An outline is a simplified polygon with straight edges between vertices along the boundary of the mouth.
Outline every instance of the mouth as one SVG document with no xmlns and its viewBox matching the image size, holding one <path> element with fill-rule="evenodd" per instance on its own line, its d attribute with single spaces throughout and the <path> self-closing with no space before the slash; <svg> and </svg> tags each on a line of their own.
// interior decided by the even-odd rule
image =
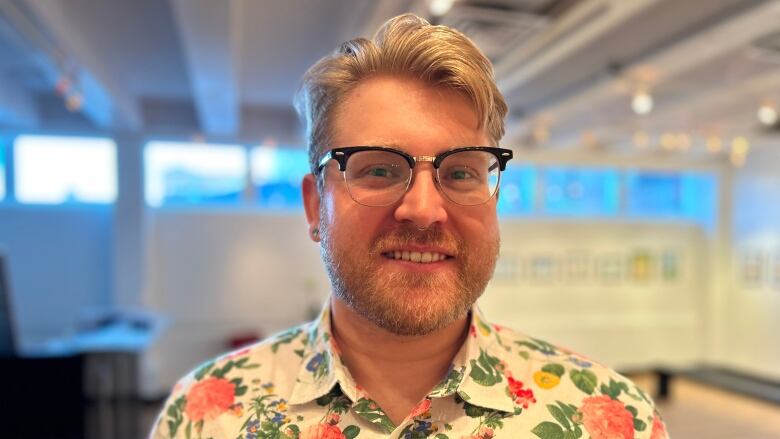
<svg viewBox="0 0 780 439">
<path fill-rule="evenodd" d="M 433 251 L 421 251 L 399 250 L 395 250 L 393 251 L 383 252 L 382 255 L 389 259 L 424 264 L 434 263 L 443 261 L 454 258 L 452 256 L 441 252 Z"/>
</svg>

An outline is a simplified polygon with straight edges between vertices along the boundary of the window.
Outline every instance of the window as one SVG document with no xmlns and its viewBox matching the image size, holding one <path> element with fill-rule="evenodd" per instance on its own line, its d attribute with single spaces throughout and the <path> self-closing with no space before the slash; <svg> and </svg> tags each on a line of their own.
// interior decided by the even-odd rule
<svg viewBox="0 0 780 439">
<path fill-rule="evenodd" d="M 103 138 L 65 137 L 24 135 L 17 138 L 14 144 L 14 171 L 16 198 L 20 203 L 49 204 L 81 203 L 104 204 L 115 202 L 117 193 L 116 145 L 112 140 Z"/>
<path fill-rule="evenodd" d="M 264 146 L 259 146 L 252 149 L 251 154 L 251 170 L 256 202 L 263 207 L 276 209 L 302 208 L 301 181 L 303 176 L 309 172 L 308 160 L 306 151 L 302 149 L 279 148 Z"/>
<path fill-rule="evenodd" d="M 0 142 L 0 202 L 5 198 L 5 193 L 6 191 L 5 186 L 5 181 L 6 177 L 5 172 L 5 158 L 3 145 Z"/>
<path fill-rule="evenodd" d="M 501 175 L 500 190 L 498 198 L 497 208 L 499 215 L 505 215 L 528 214 L 532 212 L 534 208 L 537 173 L 535 168 L 526 166 L 515 166 L 510 163 Z"/>
<path fill-rule="evenodd" d="M 543 171 L 543 182 L 542 207 L 544 212 L 549 214 L 575 216 L 616 215 L 619 208 L 620 179 L 618 171 L 612 170 L 588 169 L 580 168 L 565 168 L 551 167 Z"/>
<path fill-rule="evenodd" d="M 706 224 L 711 224 L 714 220 L 716 205 L 716 194 L 717 188 L 716 179 L 713 175 L 706 173 L 695 173 L 639 171 L 627 172 L 626 178 L 627 192 L 627 211 L 630 216 L 661 218 L 690 219 Z"/>
<path fill-rule="evenodd" d="M 201 204 L 231 205 L 240 202 L 246 179 L 247 161 L 244 147 L 237 145 L 154 141 L 147 144 L 144 152 L 145 168 L 145 194 L 147 203 L 151 206 Z"/>
</svg>

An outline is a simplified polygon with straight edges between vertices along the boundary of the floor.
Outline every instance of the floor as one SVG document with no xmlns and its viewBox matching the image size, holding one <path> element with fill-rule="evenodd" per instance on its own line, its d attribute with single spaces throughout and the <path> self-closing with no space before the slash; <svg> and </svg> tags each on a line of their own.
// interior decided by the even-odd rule
<svg viewBox="0 0 780 439">
<path fill-rule="evenodd" d="M 780 406 L 764 402 L 690 381 L 683 378 L 673 380 L 671 390 L 672 394 L 670 400 L 658 403 L 658 408 L 666 423 L 669 436 L 674 439 L 780 439 Z M 652 386 L 651 378 L 632 377 L 639 385 L 648 388 Z"/>
</svg>

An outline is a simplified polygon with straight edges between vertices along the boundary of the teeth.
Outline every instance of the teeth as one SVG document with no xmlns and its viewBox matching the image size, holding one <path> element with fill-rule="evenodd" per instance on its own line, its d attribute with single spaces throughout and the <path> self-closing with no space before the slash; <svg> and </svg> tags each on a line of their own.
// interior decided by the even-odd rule
<svg viewBox="0 0 780 439">
<path fill-rule="evenodd" d="M 409 261 L 419 263 L 428 263 L 442 261 L 448 258 L 443 254 L 432 252 L 421 252 L 399 251 L 385 253 L 385 256 L 397 260 Z"/>
</svg>

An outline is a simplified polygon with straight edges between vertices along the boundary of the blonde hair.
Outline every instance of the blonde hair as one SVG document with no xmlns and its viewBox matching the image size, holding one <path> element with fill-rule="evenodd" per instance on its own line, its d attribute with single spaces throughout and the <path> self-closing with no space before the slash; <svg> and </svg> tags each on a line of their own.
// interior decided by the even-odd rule
<svg viewBox="0 0 780 439">
<path fill-rule="evenodd" d="M 334 53 L 319 60 L 304 75 L 300 89 L 296 97 L 296 108 L 306 127 L 309 161 L 313 173 L 316 169 L 317 161 L 331 141 L 331 120 L 338 106 L 349 92 L 362 80 L 376 74 L 393 74 L 416 78 L 431 84 L 455 90 L 466 96 L 471 102 L 479 120 L 479 129 L 484 128 L 495 146 L 504 135 L 504 121 L 508 108 L 506 102 L 496 86 L 491 63 L 479 49 L 463 34 L 449 27 L 432 25 L 424 19 L 412 14 L 404 14 L 391 19 L 380 28 L 372 39 L 358 38 L 343 43 Z"/>
</svg>

